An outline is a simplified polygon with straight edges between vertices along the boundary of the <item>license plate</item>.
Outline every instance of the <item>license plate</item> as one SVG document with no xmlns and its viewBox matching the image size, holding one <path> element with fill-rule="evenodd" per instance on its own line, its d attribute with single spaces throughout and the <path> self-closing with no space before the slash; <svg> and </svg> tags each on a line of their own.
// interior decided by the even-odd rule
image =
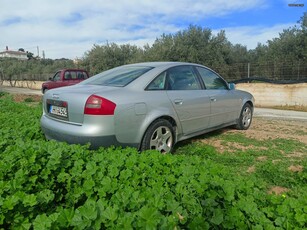
<svg viewBox="0 0 307 230">
<path fill-rule="evenodd" d="M 50 110 L 48 111 L 52 114 L 64 117 L 68 117 L 67 112 L 67 108 L 65 107 L 61 107 L 53 105 L 50 105 Z"/>
</svg>

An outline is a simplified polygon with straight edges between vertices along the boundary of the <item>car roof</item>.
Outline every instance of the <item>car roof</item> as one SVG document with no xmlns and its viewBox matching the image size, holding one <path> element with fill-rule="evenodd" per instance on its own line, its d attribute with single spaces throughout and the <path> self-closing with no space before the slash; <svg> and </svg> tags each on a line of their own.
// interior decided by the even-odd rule
<svg viewBox="0 0 307 230">
<path fill-rule="evenodd" d="M 58 72 L 61 71 L 81 71 L 88 72 L 84 69 L 70 68 L 67 68 L 63 69 L 59 69 Z"/>
<path fill-rule="evenodd" d="M 141 66 L 158 67 L 169 67 L 174 66 L 186 64 L 184 65 L 198 65 L 198 64 L 182 62 L 140 62 L 142 63 L 137 63 L 125 65 L 128 66 Z"/>
</svg>

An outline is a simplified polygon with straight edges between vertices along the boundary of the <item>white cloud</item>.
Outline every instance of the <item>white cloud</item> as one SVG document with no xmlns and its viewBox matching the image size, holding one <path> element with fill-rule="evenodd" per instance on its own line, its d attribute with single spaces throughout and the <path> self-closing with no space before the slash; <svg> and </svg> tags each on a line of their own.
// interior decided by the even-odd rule
<svg viewBox="0 0 307 230">
<path fill-rule="evenodd" d="M 253 49 L 256 48 L 258 43 L 265 44 L 267 44 L 267 41 L 279 37 L 279 34 L 283 32 L 283 30 L 292 26 L 294 25 L 292 24 L 279 24 L 281 25 L 276 25 L 272 27 L 257 26 L 251 27 L 241 27 L 227 28 L 223 28 L 223 30 L 225 30 L 228 40 L 233 44 L 240 44 L 245 46 L 249 49 Z M 216 34 L 220 31 L 212 31 Z"/>
<path fill-rule="evenodd" d="M 115 0 L 111 1 L 101 0 L 43 0 L 1 0 L 0 17 L 0 52 L 8 45 L 12 49 L 24 48 L 36 54 L 36 47 L 39 46 L 40 51 L 44 50 L 47 58 L 59 58 L 63 57 L 70 58 L 80 57 L 95 44 L 104 44 L 108 41 L 121 44 L 128 43 L 142 46 L 147 43 L 151 44 L 164 33 L 174 33 L 187 27 L 191 23 L 196 24 L 206 18 L 223 16 L 235 12 L 240 12 L 251 9 L 266 7 L 266 1 L 262 0 L 206 0 L 173 0 L 169 1 L 161 0 Z M 276 26 L 275 30 L 263 28 L 249 28 L 245 27 L 233 28 L 226 28 L 226 34 L 230 41 L 241 42 L 249 48 L 253 46 L 252 41 L 256 44 L 275 36 L 280 26 Z M 255 34 L 255 30 L 260 31 Z"/>
</svg>

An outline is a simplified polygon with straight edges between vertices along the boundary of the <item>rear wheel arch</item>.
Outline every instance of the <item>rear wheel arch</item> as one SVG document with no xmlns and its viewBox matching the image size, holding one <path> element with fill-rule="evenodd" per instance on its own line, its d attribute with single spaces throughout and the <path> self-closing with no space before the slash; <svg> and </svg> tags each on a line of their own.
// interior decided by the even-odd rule
<svg viewBox="0 0 307 230">
<path fill-rule="evenodd" d="M 177 123 L 176 122 L 172 117 L 168 116 L 163 116 L 156 119 L 156 120 L 160 119 L 164 119 L 169 121 L 172 125 L 173 127 L 177 127 Z"/>
<path fill-rule="evenodd" d="M 148 136 L 149 132 L 151 132 L 154 130 L 150 130 L 158 123 L 161 124 L 165 124 L 169 123 L 171 129 L 172 135 L 172 143 L 171 150 L 176 142 L 177 132 L 177 124 L 174 118 L 173 118 L 169 116 L 162 116 L 153 120 L 147 127 L 142 137 L 141 142 L 139 146 L 139 150 L 142 151 L 146 150 L 147 145 L 146 142 L 148 142 Z M 168 123 L 163 123 L 163 121 L 165 121 Z"/>
</svg>

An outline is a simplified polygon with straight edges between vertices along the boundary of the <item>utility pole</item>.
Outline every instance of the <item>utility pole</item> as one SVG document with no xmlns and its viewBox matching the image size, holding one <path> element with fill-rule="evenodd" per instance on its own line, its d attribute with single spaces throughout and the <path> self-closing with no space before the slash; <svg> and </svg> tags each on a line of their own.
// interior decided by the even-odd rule
<svg viewBox="0 0 307 230">
<path fill-rule="evenodd" d="M 37 46 L 37 57 L 39 57 L 39 46 Z"/>
</svg>

